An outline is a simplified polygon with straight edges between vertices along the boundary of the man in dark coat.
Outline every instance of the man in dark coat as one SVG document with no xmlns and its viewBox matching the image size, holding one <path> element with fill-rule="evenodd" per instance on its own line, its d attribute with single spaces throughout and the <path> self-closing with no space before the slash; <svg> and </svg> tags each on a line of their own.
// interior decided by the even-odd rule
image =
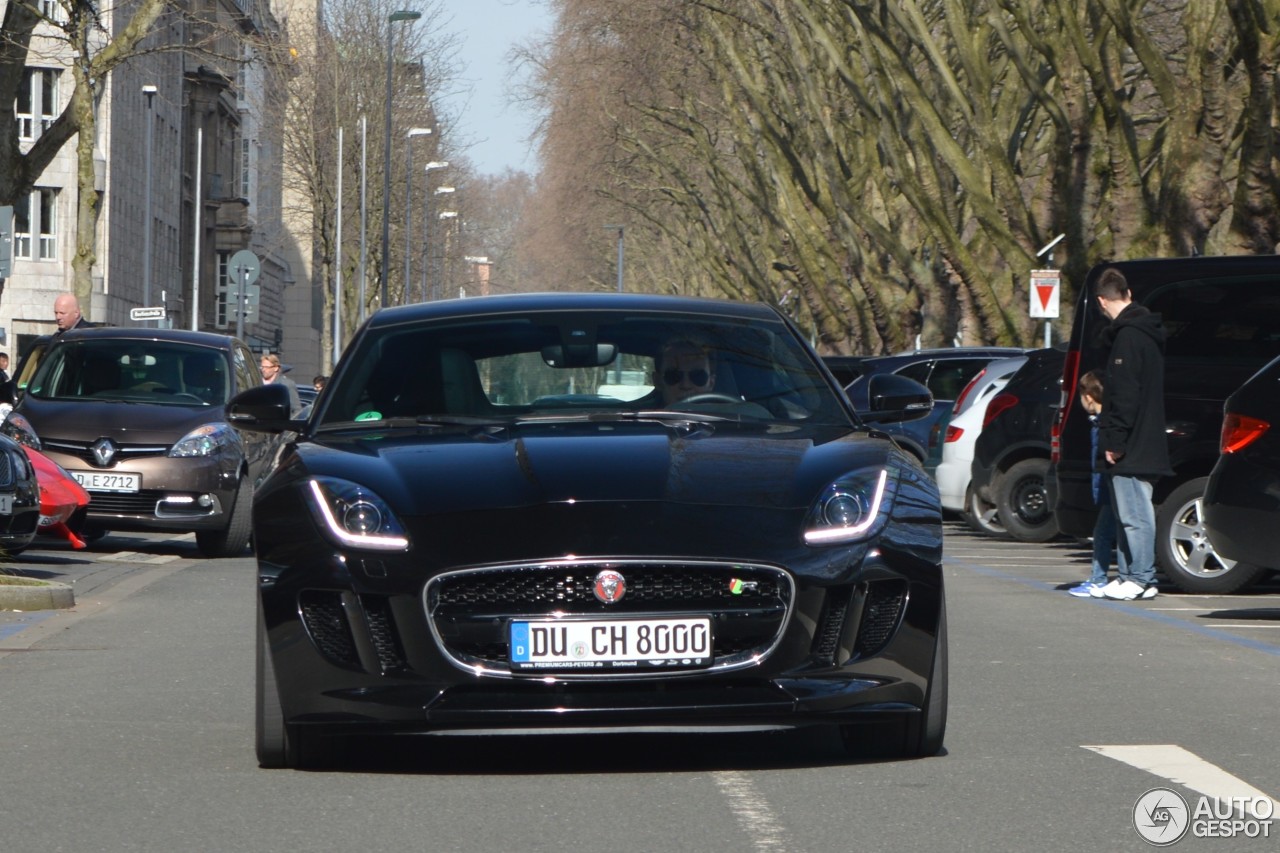
<svg viewBox="0 0 1280 853">
<path fill-rule="evenodd" d="M 1110 347 L 1105 368 L 1105 398 L 1100 419 L 1099 444 L 1109 468 L 1113 507 L 1120 527 L 1119 546 L 1123 549 L 1129 577 L 1119 577 L 1102 589 L 1100 596 L 1119 600 L 1148 599 L 1156 596 L 1155 567 L 1156 518 L 1152 498 L 1155 480 L 1172 472 L 1167 445 L 1164 403 L 1164 353 L 1165 335 L 1160 316 L 1133 302 L 1127 282 L 1119 269 L 1108 268 L 1096 279 L 1093 291 L 1102 313 L 1112 321 L 1106 334 Z"/>
<path fill-rule="evenodd" d="M 90 325 L 82 316 L 76 296 L 72 293 L 66 292 L 56 296 L 54 304 L 54 311 L 56 326 L 55 335 L 59 335 L 69 329 L 85 327 Z"/>
</svg>

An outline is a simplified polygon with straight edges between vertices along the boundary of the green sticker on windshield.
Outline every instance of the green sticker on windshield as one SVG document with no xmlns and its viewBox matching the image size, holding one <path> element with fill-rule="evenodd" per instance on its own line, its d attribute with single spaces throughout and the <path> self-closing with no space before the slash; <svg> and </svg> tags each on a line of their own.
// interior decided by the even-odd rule
<svg viewBox="0 0 1280 853">
<path fill-rule="evenodd" d="M 361 421 L 382 420 L 382 414 L 377 411 L 369 411 L 360 414 L 355 417 L 354 421 Z"/>
</svg>

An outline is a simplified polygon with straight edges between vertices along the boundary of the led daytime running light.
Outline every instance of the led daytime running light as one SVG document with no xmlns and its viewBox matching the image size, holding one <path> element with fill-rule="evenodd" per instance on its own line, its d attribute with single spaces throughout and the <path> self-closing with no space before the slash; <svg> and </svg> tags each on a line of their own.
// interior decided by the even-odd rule
<svg viewBox="0 0 1280 853">
<path fill-rule="evenodd" d="M 858 536 L 872 527 L 878 519 L 886 487 L 888 475 L 887 469 L 881 469 L 868 513 L 863 522 L 857 525 L 848 527 L 831 527 L 814 530 L 806 530 L 805 535 L 805 541 L 809 544 L 820 544 L 833 541 L 840 541 Z"/>
<path fill-rule="evenodd" d="M 408 538 L 403 536 L 354 534 L 346 530 L 339 522 L 334 515 L 328 499 L 320 483 L 315 480 L 309 480 L 308 485 L 312 493 L 313 499 L 330 531 L 342 544 L 348 547 L 381 550 L 404 550 L 408 548 Z"/>
</svg>

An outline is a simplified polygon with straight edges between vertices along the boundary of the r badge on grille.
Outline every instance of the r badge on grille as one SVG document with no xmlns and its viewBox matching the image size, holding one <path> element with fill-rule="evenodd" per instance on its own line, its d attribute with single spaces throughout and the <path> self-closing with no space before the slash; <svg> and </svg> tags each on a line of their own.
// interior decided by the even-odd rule
<svg viewBox="0 0 1280 853">
<path fill-rule="evenodd" d="M 612 604 L 621 600 L 626 592 L 626 582 L 624 578 L 619 572 L 605 569 L 599 572 L 596 576 L 594 583 L 594 594 L 599 601 L 606 604 Z"/>
</svg>

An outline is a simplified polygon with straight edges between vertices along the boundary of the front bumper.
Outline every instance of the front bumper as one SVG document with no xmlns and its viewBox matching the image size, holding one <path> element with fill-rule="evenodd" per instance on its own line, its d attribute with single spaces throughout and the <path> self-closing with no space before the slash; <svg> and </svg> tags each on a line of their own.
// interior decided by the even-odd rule
<svg viewBox="0 0 1280 853">
<path fill-rule="evenodd" d="M 153 456 L 134 458 L 106 469 L 92 469 L 76 456 L 47 449 L 44 453 L 69 471 L 100 470 L 106 472 L 125 472 L 139 474 L 142 488 L 132 493 L 89 490 L 91 501 L 85 518 L 88 524 L 110 530 L 191 532 L 224 529 L 235 502 L 239 479 L 239 460 L 231 456 L 180 458 Z"/>
<path fill-rule="evenodd" d="M 297 586 L 266 565 L 260 595 L 285 720 L 335 733 L 423 733 L 456 730 L 616 729 L 646 726 L 677 728 L 792 727 L 919 712 L 927 694 L 942 603 L 941 573 L 892 569 L 879 553 L 864 569 L 833 584 L 797 583 L 789 612 L 762 643 L 759 656 L 739 646 L 717 652 L 717 659 L 737 663 L 708 669 L 637 674 L 519 673 L 492 661 L 477 667 L 473 658 L 459 660 L 458 646 L 434 631 L 422 591 L 385 595 L 333 589 L 325 592 L 330 606 L 317 608 L 316 576 Z M 494 617 L 492 637 L 504 635 L 502 617 Z M 473 630 L 468 648 L 486 647 Z M 733 624 L 731 615 L 717 624 Z"/>
</svg>

